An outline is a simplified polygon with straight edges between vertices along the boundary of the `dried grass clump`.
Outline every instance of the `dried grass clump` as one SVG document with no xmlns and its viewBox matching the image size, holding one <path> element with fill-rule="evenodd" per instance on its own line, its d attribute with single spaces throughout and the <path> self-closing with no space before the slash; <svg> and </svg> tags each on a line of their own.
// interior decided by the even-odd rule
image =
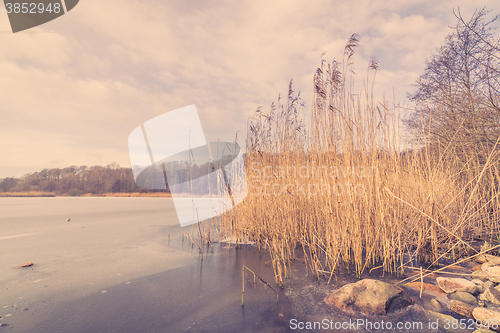
<svg viewBox="0 0 500 333">
<path fill-rule="evenodd" d="M 354 34 L 346 47 L 342 63 L 333 62 L 327 66 L 323 60 L 314 77 L 314 97 L 310 133 L 306 133 L 300 113 L 300 97 L 294 93 L 290 82 L 288 97 L 284 103 L 280 98 L 267 115 L 259 108 L 249 121 L 245 161 L 249 190 L 248 196 L 239 206 L 223 215 L 220 231 L 223 237 L 237 237 L 249 239 L 270 252 L 276 281 L 282 287 L 284 278 L 290 275 L 290 265 L 300 252 L 308 267 L 318 279 L 324 275 L 329 281 L 339 265 L 355 271 L 358 276 L 371 267 L 382 267 L 386 272 L 403 273 L 405 262 L 402 257 L 408 254 L 430 263 L 445 255 L 477 254 L 469 244 L 476 236 L 498 234 L 499 200 L 499 150 L 494 149 L 489 156 L 479 156 L 477 152 L 470 150 L 467 164 L 456 159 L 452 149 L 440 151 L 429 145 L 417 146 L 403 150 L 399 122 L 400 107 L 374 102 L 373 89 L 378 63 L 373 58 L 368 67 L 365 90 L 357 94 L 352 93 L 353 74 L 350 70 L 352 57 L 357 46 L 357 39 Z"/>
<path fill-rule="evenodd" d="M 29 191 L 27 192 L 0 192 L 0 197 L 56 197 L 55 193 L 50 192 L 36 191 Z"/>
</svg>

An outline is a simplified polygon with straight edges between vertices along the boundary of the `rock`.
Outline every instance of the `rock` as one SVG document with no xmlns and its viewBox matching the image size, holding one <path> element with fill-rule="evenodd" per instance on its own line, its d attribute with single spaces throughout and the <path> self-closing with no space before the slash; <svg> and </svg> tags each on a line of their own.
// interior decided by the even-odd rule
<svg viewBox="0 0 500 333">
<path fill-rule="evenodd" d="M 429 310 L 425 310 L 425 314 L 428 319 L 436 321 L 434 320 L 438 319 L 440 322 L 444 322 L 446 320 L 448 320 L 450 323 L 455 319 L 451 316 L 447 315 Z"/>
<path fill-rule="evenodd" d="M 487 274 L 487 278 L 491 281 L 497 283 L 499 283 L 500 281 L 500 266 L 490 266 L 490 263 L 486 263 L 482 265 L 482 271 Z"/>
<path fill-rule="evenodd" d="M 432 284 L 427 283 L 423 283 L 423 290 L 426 290 L 435 291 L 439 293 L 443 293 L 442 289 Z M 420 290 L 421 288 L 421 282 L 413 282 L 405 284 L 408 287 L 416 290 Z"/>
<path fill-rule="evenodd" d="M 450 302 L 450 310 L 454 312 L 469 318 L 472 318 L 472 311 L 474 310 L 475 306 L 467 303 L 462 302 L 458 300 L 453 300 L 453 298 Z"/>
<path fill-rule="evenodd" d="M 402 309 L 413 303 L 412 299 L 405 293 L 403 289 L 397 286 L 381 281 L 369 279 L 364 279 L 352 284 L 348 284 L 342 287 L 327 297 L 327 302 L 339 308 L 350 312 L 354 311 L 358 311 L 368 315 L 382 315 Z"/>
<path fill-rule="evenodd" d="M 488 326 L 487 323 L 491 324 L 496 319 L 496 323 L 500 323 L 500 312 L 486 308 L 482 307 L 475 307 L 472 313 L 473 317 L 477 320 L 481 320 L 481 321 L 484 326 Z"/>
<path fill-rule="evenodd" d="M 474 272 L 475 271 L 481 270 L 482 266 L 482 264 L 478 264 L 474 266 L 473 266 L 471 270 Z"/>
<path fill-rule="evenodd" d="M 479 295 L 479 299 L 484 301 L 488 301 L 494 304 L 500 305 L 500 291 L 499 291 L 492 287 L 488 287 L 490 288 L 485 289 L 485 291 Z"/>
<path fill-rule="evenodd" d="M 440 310 L 442 309 L 441 304 L 437 300 L 433 298 L 429 302 L 435 309 Z"/>
<path fill-rule="evenodd" d="M 454 278 L 438 277 L 436 280 L 439 286 L 444 292 L 449 293 L 460 291 L 472 293 L 476 292 L 478 288 L 476 284 L 466 279 L 462 278 Z"/>
<path fill-rule="evenodd" d="M 485 290 L 491 287 L 494 287 L 494 283 L 493 282 L 488 280 L 489 281 L 484 282 L 483 285 L 483 286 Z"/>
<path fill-rule="evenodd" d="M 485 287 L 484 286 L 484 282 L 478 279 L 474 279 L 470 282 L 472 282 L 476 284 L 478 288 L 477 289 L 478 292 L 480 293 L 484 292 Z"/>
<path fill-rule="evenodd" d="M 477 279 L 483 281 L 483 282 L 488 280 L 488 274 L 485 272 L 481 270 L 476 271 L 472 272 L 471 277 L 473 279 Z"/>
<path fill-rule="evenodd" d="M 69 222 L 72 220 L 69 218 L 68 218 L 64 221 Z"/>
<path fill-rule="evenodd" d="M 458 265 L 453 265 L 452 270 L 455 271 L 461 271 L 465 273 L 468 273 L 470 269 L 469 267 L 465 267 Z"/>
<path fill-rule="evenodd" d="M 448 294 L 448 298 L 451 300 L 455 300 L 463 302 L 469 304 L 473 305 L 477 305 L 477 300 L 472 294 L 465 292 L 454 292 L 456 293 Z"/>
<path fill-rule="evenodd" d="M 488 329 L 478 329 L 472 332 L 473 333 L 497 333 Z"/>
<path fill-rule="evenodd" d="M 481 265 L 481 270 L 486 271 L 488 268 L 496 266 L 498 265 L 496 265 L 491 262 L 487 262 L 482 264 Z"/>
<path fill-rule="evenodd" d="M 483 264 L 484 263 L 489 262 L 493 264 L 494 265 L 500 265 L 500 257 L 488 254 L 481 254 L 483 255 L 479 255 L 475 258 L 476 262 Z"/>
<path fill-rule="evenodd" d="M 25 263 L 17 267 L 28 267 L 33 266 L 33 263 L 31 262 L 27 262 L 29 263 Z"/>
</svg>

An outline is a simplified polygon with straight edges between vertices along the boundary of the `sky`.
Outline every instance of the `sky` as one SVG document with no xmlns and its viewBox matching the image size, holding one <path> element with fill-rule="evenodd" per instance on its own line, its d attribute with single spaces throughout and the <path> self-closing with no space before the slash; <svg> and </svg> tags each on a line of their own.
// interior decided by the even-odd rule
<svg viewBox="0 0 500 333">
<path fill-rule="evenodd" d="M 324 1 L 249 1 L 82 0 L 74 9 L 55 20 L 13 35 L 4 7 L 0 8 L 0 178 L 17 177 L 47 168 L 62 168 L 73 165 L 105 165 L 115 162 L 124 167 L 130 167 L 128 136 L 135 128 L 151 118 L 191 104 L 196 105 L 207 141 L 233 141 L 238 132 L 239 143 L 243 145 L 248 120 L 260 105 L 266 112 L 279 95 L 286 95 L 289 81 L 293 79 L 295 92 L 300 90 L 306 115 L 311 106 L 313 74 L 323 59 L 330 62 L 334 59 L 341 61 L 345 44 L 353 33 L 359 34 L 360 44 L 354 59 L 358 83 L 362 83 L 370 57 L 375 56 L 380 64 L 375 83 L 376 94 L 380 99 L 384 93 L 391 103 L 409 106 L 406 94 L 414 92 L 413 84 L 425 68 L 425 63 L 443 42 L 457 21 L 452 11 L 459 8 L 464 18 L 469 19 L 476 8 L 485 7 L 491 11 L 488 18 L 500 13 L 500 1 L 486 0 L 482 2 L 421 0 L 417 1 L 384 0 Z"/>
</svg>

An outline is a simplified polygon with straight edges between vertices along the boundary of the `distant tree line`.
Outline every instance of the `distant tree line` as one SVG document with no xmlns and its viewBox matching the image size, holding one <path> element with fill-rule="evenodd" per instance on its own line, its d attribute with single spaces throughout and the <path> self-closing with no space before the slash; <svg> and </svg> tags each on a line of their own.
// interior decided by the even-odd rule
<svg viewBox="0 0 500 333">
<path fill-rule="evenodd" d="M 52 192 L 58 195 L 65 194 L 75 196 L 91 193 L 92 194 L 115 193 L 150 192 L 156 192 L 158 191 L 144 189 L 137 186 L 131 168 L 124 168 L 115 163 L 104 166 L 72 166 L 64 168 L 45 169 L 41 171 L 27 174 L 20 178 L 9 178 L 0 179 L 0 192 L 18 192 L 37 191 Z"/>
</svg>

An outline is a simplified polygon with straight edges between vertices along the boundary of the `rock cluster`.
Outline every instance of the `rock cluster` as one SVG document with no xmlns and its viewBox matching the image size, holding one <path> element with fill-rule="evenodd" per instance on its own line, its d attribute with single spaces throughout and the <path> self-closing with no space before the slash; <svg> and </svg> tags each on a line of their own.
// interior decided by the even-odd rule
<svg viewBox="0 0 500 333">
<path fill-rule="evenodd" d="M 478 322 L 490 324 L 478 329 L 473 333 L 500 331 L 500 257 L 491 255 L 480 255 L 475 260 L 481 264 L 473 267 L 472 274 L 463 274 L 471 278 L 461 278 L 439 277 L 435 279 L 436 284 L 415 282 L 409 283 L 405 287 L 423 291 L 432 297 L 428 302 L 434 311 L 424 310 L 428 318 L 472 318 Z M 348 284 L 340 288 L 327 297 L 326 301 L 333 306 L 348 312 L 360 312 L 366 315 L 387 315 L 405 308 L 413 302 L 403 288 L 384 282 L 370 279 L 364 279 L 352 284 Z M 448 316 L 450 314 L 458 314 L 454 317 Z M 491 326 L 492 322 L 499 325 Z"/>
</svg>

